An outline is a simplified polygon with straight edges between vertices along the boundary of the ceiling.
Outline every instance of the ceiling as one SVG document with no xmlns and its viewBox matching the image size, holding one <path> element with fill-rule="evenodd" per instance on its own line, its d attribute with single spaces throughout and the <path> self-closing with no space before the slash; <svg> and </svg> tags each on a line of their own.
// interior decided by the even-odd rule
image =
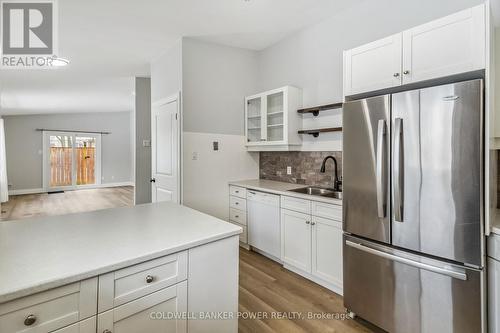
<svg viewBox="0 0 500 333">
<path fill-rule="evenodd" d="M 222 44 L 256 50 L 264 49 L 297 30 L 331 16 L 364 0 L 146 0 L 140 1 L 122 0 L 58 0 L 59 14 L 59 56 L 70 59 L 71 63 L 68 67 L 46 70 L 0 70 L 0 114 L 35 114 L 54 113 L 128 111 L 133 109 L 133 76 L 149 76 L 149 62 L 163 53 L 182 36 L 190 36 Z"/>
</svg>

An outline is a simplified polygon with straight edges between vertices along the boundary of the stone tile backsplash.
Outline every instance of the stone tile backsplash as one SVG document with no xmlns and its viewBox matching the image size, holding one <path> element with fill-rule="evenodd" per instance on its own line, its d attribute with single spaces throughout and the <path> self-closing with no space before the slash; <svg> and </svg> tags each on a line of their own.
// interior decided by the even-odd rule
<svg viewBox="0 0 500 333">
<path fill-rule="evenodd" d="M 333 187 L 334 162 L 330 159 L 326 165 L 326 173 L 320 173 L 321 164 L 324 158 L 331 155 L 337 159 L 339 176 L 342 176 L 342 152 L 260 152 L 260 178 L 297 184 L 312 185 L 324 187 Z M 291 175 L 287 175 L 287 166 L 291 166 L 292 170 Z"/>
</svg>

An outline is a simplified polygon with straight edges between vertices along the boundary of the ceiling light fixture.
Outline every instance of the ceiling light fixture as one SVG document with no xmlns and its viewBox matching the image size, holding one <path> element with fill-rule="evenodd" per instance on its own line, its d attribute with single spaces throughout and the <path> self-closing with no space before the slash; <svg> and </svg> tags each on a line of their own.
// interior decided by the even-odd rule
<svg viewBox="0 0 500 333">
<path fill-rule="evenodd" d="M 67 59 L 58 57 L 54 57 L 52 61 L 52 67 L 62 67 L 66 66 L 71 62 Z"/>
</svg>

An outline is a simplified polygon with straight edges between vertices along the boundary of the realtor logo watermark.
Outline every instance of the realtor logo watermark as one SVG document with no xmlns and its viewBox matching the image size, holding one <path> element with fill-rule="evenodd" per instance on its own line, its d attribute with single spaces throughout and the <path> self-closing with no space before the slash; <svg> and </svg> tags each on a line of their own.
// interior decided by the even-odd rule
<svg viewBox="0 0 500 333">
<path fill-rule="evenodd" d="M 57 21 L 56 0 L 20 1 L 22 0 L 4 0 L 0 1 L 1 7 L 1 68 L 29 69 L 38 68 L 48 68 L 52 67 L 52 61 L 57 58 Z"/>
</svg>

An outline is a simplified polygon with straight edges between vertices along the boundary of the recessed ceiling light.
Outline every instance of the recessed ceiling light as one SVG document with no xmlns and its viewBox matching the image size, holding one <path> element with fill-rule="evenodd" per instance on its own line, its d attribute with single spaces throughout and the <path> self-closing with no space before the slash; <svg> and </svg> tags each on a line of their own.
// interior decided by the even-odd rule
<svg viewBox="0 0 500 333">
<path fill-rule="evenodd" d="M 52 61 L 52 66 L 55 67 L 62 67 L 66 66 L 71 62 L 67 59 L 59 57 L 54 57 Z"/>
</svg>

